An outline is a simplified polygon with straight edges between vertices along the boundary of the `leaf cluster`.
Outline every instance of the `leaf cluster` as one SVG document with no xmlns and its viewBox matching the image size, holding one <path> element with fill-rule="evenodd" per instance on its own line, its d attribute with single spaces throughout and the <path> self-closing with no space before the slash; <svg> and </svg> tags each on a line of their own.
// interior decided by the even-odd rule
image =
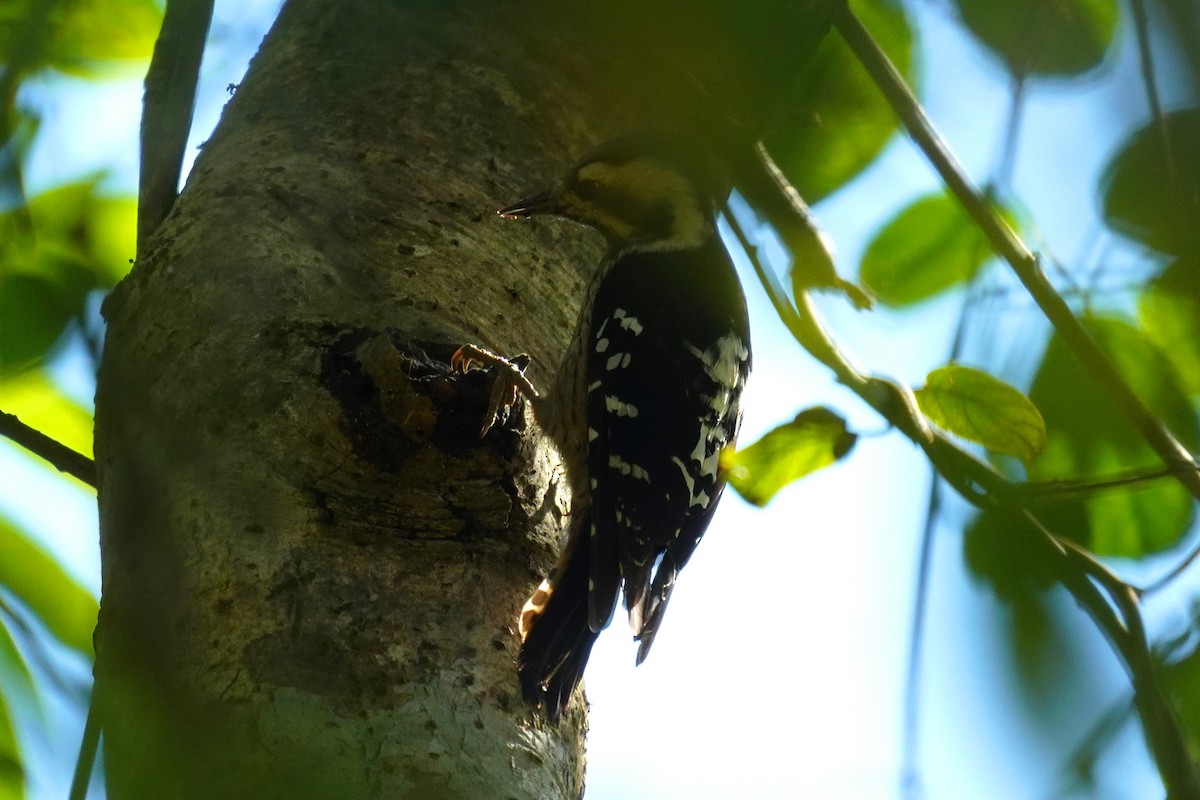
<svg viewBox="0 0 1200 800">
<path fill-rule="evenodd" d="M 155 0 L 13 0 L 0 6 L 0 408 L 80 453 L 91 454 L 92 413 L 65 395 L 45 369 L 72 336 L 95 329 L 96 299 L 126 273 L 134 248 L 136 201 L 109 195 L 103 188 L 104 175 L 92 175 L 29 195 L 24 169 L 40 133 L 39 98 L 50 76 L 99 81 L 119 76 L 143 64 L 153 48 L 162 12 Z M 46 633 L 84 658 L 93 658 L 91 636 L 98 610 L 97 602 L 18 521 L 0 513 L 0 797 L 17 798 L 25 796 L 23 763 L 11 709 L 17 701 L 38 703 L 37 677 L 54 668 L 41 651 Z"/>
</svg>

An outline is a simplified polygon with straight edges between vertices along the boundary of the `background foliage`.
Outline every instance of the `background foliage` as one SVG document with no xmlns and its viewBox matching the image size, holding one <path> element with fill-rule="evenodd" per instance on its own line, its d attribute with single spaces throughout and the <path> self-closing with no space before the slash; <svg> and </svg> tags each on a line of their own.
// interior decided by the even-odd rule
<svg viewBox="0 0 1200 800">
<path fill-rule="evenodd" d="M 847 202 L 869 231 L 840 266 L 873 290 L 879 310 L 854 319 L 832 312 L 842 337 L 873 325 L 898 338 L 930 317 L 949 320 L 946 342 L 914 344 L 939 368 L 913 380 L 922 411 L 1014 478 L 1036 483 L 1038 513 L 1057 534 L 1085 546 L 1143 589 L 1153 640 L 1194 743 L 1200 721 L 1200 667 L 1196 666 L 1197 594 L 1187 575 L 1159 584 L 1196 546 L 1195 499 L 1173 480 L 1151 478 L 1162 466 L 1026 301 L 979 231 L 945 192 L 916 187 L 900 209 L 872 204 L 873 171 L 889 148 L 903 147 L 894 114 L 839 36 L 828 34 L 813 53 L 797 41 L 792 60 L 771 60 L 785 31 L 764 29 L 747 5 L 709 2 L 696 5 L 689 39 L 724 112 L 761 123 L 763 88 L 789 85 L 793 102 L 771 112 L 765 143 L 786 175 L 820 214 L 838 218 Z M 977 177 L 1010 223 L 1038 248 L 1059 289 L 1154 412 L 1194 454 L 1200 446 L 1200 107 L 1200 10 L 1183 0 L 1021 0 L 959 0 L 935 5 L 856 0 L 851 4 L 912 85 L 920 87 L 947 77 L 924 73 L 919 19 L 950 19 L 1010 88 L 1009 124 L 993 167 Z M 99 300 L 127 270 L 134 251 L 135 207 L 130 177 L 85 170 L 49 184 L 26 175 L 44 128 L 41 110 L 53 99 L 142 73 L 156 37 L 162 9 L 153 0 L 19 0 L 0 9 L 0 408 L 80 452 L 91 455 L 90 379 L 103 336 Z M 1014 728 L 1032 751 L 1039 739 L 1060 741 L 1050 758 L 1059 768 L 1028 778 L 1028 795 L 1112 792 L 1111 766 L 1147 757 L 1124 738 L 1137 726 L 1128 694 L 1093 719 L 1064 718 L 1062 699 L 1114 675 L 1114 663 L 1098 668 L 1081 633 L 1091 622 L 1066 607 L 1045 565 L 1020 546 L 1010 523 L 993 514 L 978 514 L 936 487 L 927 498 L 909 481 L 910 503 L 929 503 L 924 546 L 939 527 L 957 530 L 966 570 L 1004 605 L 996 649 L 1010 669 L 1027 721 L 979 720 L 979 724 Z M 0 505 L 0 797 L 59 796 L 69 748 L 45 744 L 82 725 L 97 578 L 64 563 L 63 549 L 94 548 L 95 530 L 67 530 L 65 548 Z M 1112 69 L 1119 57 L 1139 63 L 1133 89 L 1146 99 L 1085 197 L 1064 197 L 1044 175 L 1045 198 L 1027 193 L 1015 172 L 1023 146 L 1022 115 L 1055 112 L 1036 97 L 1084 95 L 1098 85 L 1130 78 Z M 768 435 L 725 460 L 738 489 L 757 505 L 802 489 L 785 484 L 839 459 L 859 459 L 875 445 L 860 407 L 846 418 L 788 395 L 775 404 L 787 410 L 756 425 Z M 909 680 L 905 754 L 874 797 L 920 787 L 917 741 L 921 681 Z M 636 53 L 653 53 L 653 32 L 677 21 L 678 4 L 636 4 L 624 30 L 609 32 Z M 1097 216 L 1102 225 L 1085 236 L 1098 245 L 1061 257 L 1044 218 Z M 0 466 L 14 495 L 44 479 L 44 464 L 6 452 Z M 793 595 L 764 604 L 785 620 L 804 602 Z M 918 599 L 910 646 L 919 654 L 924 620 Z M 854 531 L 866 539 L 903 536 L 908 531 Z M 85 150 L 91 131 L 77 129 L 67 139 Z M 925 749 L 953 748 L 953 741 L 929 740 Z M 970 116 L 974 98 L 963 96 L 959 112 Z M 787 525 L 766 509 L 763 524 Z M 232 36 L 218 27 L 213 47 Z M 885 595 L 880 607 L 908 601 Z M 887 372 L 886 356 L 869 366 Z"/>
</svg>

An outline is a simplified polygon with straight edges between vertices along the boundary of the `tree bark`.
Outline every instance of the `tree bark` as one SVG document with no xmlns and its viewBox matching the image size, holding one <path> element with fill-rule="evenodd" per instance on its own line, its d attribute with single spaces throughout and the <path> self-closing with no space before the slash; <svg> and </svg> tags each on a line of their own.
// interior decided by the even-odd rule
<svg viewBox="0 0 1200 800">
<path fill-rule="evenodd" d="M 577 314 L 585 274 L 600 260 L 600 241 L 560 226 L 504 224 L 493 209 L 551 180 L 598 136 L 593 121 L 603 117 L 611 133 L 623 128 L 618 111 L 587 117 L 586 74 L 554 60 L 554 27 L 531 28 L 515 4 L 300 0 L 287 4 L 201 155 L 175 208 L 103 309 L 109 324 L 97 395 L 97 444 L 104 598 L 97 640 L 97 691 L 111 798 L 367 797 L 574 798 L 582 795 L 584 711 L 552 728 L 520 700 L 513 664 L 516 614 L 553 559 L 569 499 L 555 480 L 556 461 L 525 419 L 478 440 L 487 389 L 485 376 L 452 377 L 445 361 L 461 342 L 532 354 L 534 384 L 552 376 Z"/>
</svg>

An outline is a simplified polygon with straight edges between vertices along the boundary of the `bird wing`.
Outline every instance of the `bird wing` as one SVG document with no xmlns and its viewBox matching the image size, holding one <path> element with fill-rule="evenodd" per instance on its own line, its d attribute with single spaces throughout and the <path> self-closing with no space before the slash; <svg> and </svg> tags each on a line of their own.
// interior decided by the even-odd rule
<svg viewBox="0 0 1200 800">
<path fill-rule="evenodd" d="M 709 522 L 723 486 L 716 469 L 721 448 L 734 439 L 741 414 L 738 401 L 749 366 L 747 345 L 736 336 L 725 342 L 710 321 L 681 314 L 670 304 L 689 301 L 631 289 L 617 278 L 601 287 L 595 308 L 609 311 L 593 318 L 587 374 L 588 462 L 593 484 L 590 541 L 592 560 L 590 589 L 593 631 L 607 623 L 623 580 L 631 626 L 647 651 L 677 574 L 693 552 Z M 611 301 L 606 295 L 610 282 L 617 283 Z"/>
</svg>

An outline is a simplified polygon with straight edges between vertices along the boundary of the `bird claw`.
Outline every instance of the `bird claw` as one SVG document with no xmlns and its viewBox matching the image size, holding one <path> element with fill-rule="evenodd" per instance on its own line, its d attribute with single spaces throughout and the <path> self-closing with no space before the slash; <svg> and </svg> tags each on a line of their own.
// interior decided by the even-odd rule
<svg viewBox="0 0 1200 800">
<path fill-rule="evenodd" d="M 495 373 L 487 413 L 478 436 L 482 439 L 501 418 L 506 416 L 515 404 L 519 394 L 531 400 L 536 399 L 539 395 L 536 389 L 524 374 L 532 360 L 528 355 L 522 353 L 510 359 L 472 344 L 464 344 L 451 356 L 450 363 L 453 372 L 463 374 L 475 368 L 491 370 Z"/>
</svg>

